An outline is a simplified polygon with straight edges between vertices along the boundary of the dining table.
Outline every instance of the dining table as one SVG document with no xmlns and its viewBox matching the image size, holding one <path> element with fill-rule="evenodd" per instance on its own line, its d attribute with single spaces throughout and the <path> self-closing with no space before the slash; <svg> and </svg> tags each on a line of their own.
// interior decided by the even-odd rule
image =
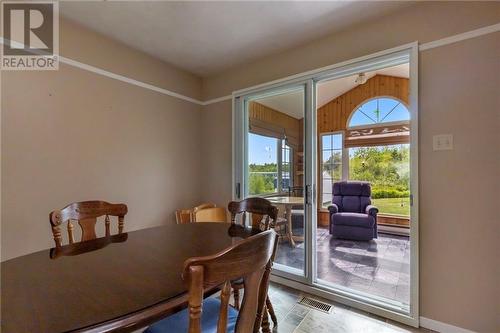
<svg viewBox="0 0 500 333">
<path fill-rule="evenodd" d="M 211 255 L 223 250 L 241 240 L 259 232 L 259 230 L 228 223 L 190 223 L 186 224 L 172 224 L 144 229 L 40 251 L 5 261 L 1 263 L 1 331 L 5 333 L 108 332 L 131 332 L 147 326 L 160 319 L 187 307 L 188 288 L 181 278 L 184 261 L 191 257 Z M 207 297 L 219 290 L 216 286 L 205 290 Z"/>
<path fill-rule="evenodd" d="M 303 209 L 304 203 L 304 197 L 296 196 L 271 196 L 265 198 L 278 208 L 283 207 L 287 224 L 287 228 L 286 233 L 290 243 L 293 247 L 297 247 L 295 241 L 303 242 L 305 237 L 298 235 L 294 235 L 292 225 L 292 209 L 298 207 Z"/>
</svg>

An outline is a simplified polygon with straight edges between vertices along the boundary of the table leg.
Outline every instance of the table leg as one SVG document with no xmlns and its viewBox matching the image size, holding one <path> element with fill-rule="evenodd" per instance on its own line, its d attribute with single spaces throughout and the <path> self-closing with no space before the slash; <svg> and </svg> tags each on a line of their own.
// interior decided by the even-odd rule
<svg viewBox="0 0 500 333">
<path fill-rule="evenodd" d="M 293 238 L 292 221 L 292 211 L 291 206 L 286 205 L 286 216 L 288 227 L 288 237 L 291 245 L 294 247 L 296 246 L 295 242 Z"/>
</svg>

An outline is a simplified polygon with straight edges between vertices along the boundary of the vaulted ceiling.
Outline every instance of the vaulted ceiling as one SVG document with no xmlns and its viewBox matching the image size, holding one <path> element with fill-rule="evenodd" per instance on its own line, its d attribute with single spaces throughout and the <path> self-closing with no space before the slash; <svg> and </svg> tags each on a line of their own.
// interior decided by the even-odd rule
<svg viewBox="0 0 500 333">
<path fill-rule="evenodd" d="M 60 11 L 62 16 L 190 72 L 205 77 L 277 52 L 281 52 L 355 24 L 384 15 L 403 7 L 413 4 L 413 2 L 379 1 L 283 2 L 175 2 L 141 1 L 120 2 L 108 1 L 60 1 Z"/>
<path fill-rule="evenodd" d="M 287 114 L 297 119 L 304 118 L 304 96 L 303 91 L 293 91 L 285 93 L 258 99 L 257 102 L 271 108 Z M 358 75 L 353 75 L 333 80 L 325 81 L 318 84 L 317 95 L 317 107 L 319 108 L 335 98 L 345 93 L 358 85 L 355 81 Z M 394 66 L 374 71 L 364 73 L 367 79 L 379 74 L 404 78 L 409 78 L 409 64 L 401 64 L 403 65 Z"/>
</svg>

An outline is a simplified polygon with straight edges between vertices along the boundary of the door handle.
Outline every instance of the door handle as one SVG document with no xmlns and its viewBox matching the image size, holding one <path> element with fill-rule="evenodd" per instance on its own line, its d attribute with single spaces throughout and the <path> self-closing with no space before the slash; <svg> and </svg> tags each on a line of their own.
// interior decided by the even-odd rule
<svg viewBox="0 0 500 333">
<path fill-rule="evenodd" d="M 240 196 L 240 183 L 237 183 L 235 188 L 235 192 L 237 199 L 238 199 L 242 198 Z"/>
<path fill-rule="evenodd" d="M 306 185 L 305 188 L 305 201 L 306 205 L 311 205 L 312 203 L 312 189 L 311 185 Z"/>
</svg>

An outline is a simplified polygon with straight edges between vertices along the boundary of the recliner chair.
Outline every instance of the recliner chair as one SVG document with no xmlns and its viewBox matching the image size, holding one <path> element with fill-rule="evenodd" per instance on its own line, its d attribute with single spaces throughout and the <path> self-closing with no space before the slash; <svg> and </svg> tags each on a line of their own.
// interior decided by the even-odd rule
<svg viewBox="0 0 500 333">
<path fill-rule="evenodd" d="M 368 241 L 377 237 L 377 218 L 378 208 L 371 204 L 371 186 L 369 182 L 353 181 L 342 181 L 333 183 L 333 194 L 332 205 L 328 207 L 330 214 L 330 233 L 333 237 L 342 239 Z"/>
</svg>

